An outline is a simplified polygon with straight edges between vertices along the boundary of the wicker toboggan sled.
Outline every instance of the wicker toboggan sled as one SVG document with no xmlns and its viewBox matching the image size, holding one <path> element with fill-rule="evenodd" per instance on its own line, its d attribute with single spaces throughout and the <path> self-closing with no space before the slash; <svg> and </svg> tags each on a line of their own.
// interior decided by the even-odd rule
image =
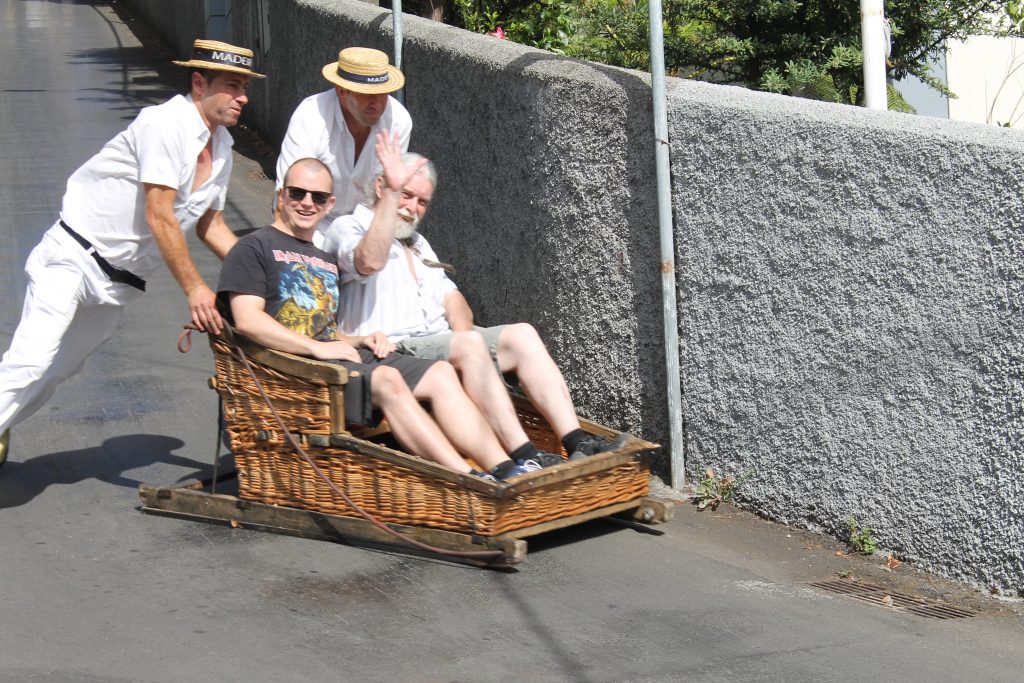
<svg viewBox="0 0 1024 683">
<path fill-rule="evenodd" d="M 391 449 L 388 431 L 353 433 L 346 429 L 343 397 L 348 375 L 342 366 L 269 350 L 227 331 L 221 336 L 209 336 L 217 372 L 211 383 L 222 399 L 223 418 L 237 470 L 238 496 L 203 492 L 209 481 L 174 487 L 139 487 L 144 511 L 354 543 L 391 546 L 417 545 L 411 550 L 441 552 L 456 560 L 488 565 L 512 565 L 525 559 L 525 537 L 603 516 L 618 515 L 650 524 L 670 519 L 672 504 L 648 498 L 650 453 L 659 446 L 630 436 L 616 450 L 538 471 L 497 484 Z M 529 437 L 540 449 L 565 455 L 559 440 L 526 398 L 514 395 L 515 406 Z M 614 439 L 619 432 L 581 419 L 584 430 Z"/>
</svg>

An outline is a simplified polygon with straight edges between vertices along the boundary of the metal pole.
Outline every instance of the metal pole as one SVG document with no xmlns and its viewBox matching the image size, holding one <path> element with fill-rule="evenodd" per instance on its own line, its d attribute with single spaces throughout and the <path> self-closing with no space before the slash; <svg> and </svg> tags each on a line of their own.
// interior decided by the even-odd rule
<svg viewBox="0 0 1024 683">
<path fill-rule="evenodd" d="M 860 0 L 861 19 L 865 105 L 869 109 L 887 110 L 886 49 L 886 36 L 884 20 L 884 0 Z"/>
<path fill-rule="evenodd" d="M 393 24 L 393 32 L 394 44 L 393 48 L 394 58 L 394 64 L 398 69 L 402 70 L 402 48 L 403 44 L 402 23 L 402 5 L 401 0 L 392 0 Z M 392 94 L 400 103 L 404 104 L 404 88 Z"/>
<path fill-rule="evenodd" d="M 684 447 L 682 433 L 682 420 L 676 295 L 674 234 L 672 218 L 670 165 L 664 60 L 663 12 L 661 0 L 649 0 L 650 47 L 655 138 L 656 170 L 661 261 L 660 265 L 663 307 L 663 316 L 671 458 L 671 487 L 681 489 L 685 483 Z"/>
</svg>

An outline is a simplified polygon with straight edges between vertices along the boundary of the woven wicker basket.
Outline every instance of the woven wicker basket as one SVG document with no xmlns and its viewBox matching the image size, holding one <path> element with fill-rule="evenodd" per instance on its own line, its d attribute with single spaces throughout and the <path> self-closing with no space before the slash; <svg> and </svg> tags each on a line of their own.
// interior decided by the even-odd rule
<svg viewBox="0 0 1024 683">
<path fill-rule="evenodd" d="M 297 435 L 319 468 L 358 505 L 383 522 L 428 527 L 487 536 L 506 533 L 639 498 L 648 493 L 649 460 L 646 454 L 657 445 L 634 439 L 618 450 L 524 475 L 508 483 L 491 483 L 357 437 L 344 430 L 342 393 L 347 376 L 340 366 L 266 350 L 237 337 L 231 342 L 244 350 L 254 373 L 248 371 L 231 345 L 218 338 L 210 337 L 216 365 L 216 387 L 223 400 L 223 410 L 239 477 L 239 497 L 264 503 L 346 516 L 358 516 L 290 446 L 257 386 L 261 386 L 291 432 Z M 558 438 L 528 401 L 516 396 L 516 409 L 530 438 L 539 448 L 565 455 Z M 581 420 L 585 430 L 607 436 L 616 435 L 613 430 Z"/>
</svg>

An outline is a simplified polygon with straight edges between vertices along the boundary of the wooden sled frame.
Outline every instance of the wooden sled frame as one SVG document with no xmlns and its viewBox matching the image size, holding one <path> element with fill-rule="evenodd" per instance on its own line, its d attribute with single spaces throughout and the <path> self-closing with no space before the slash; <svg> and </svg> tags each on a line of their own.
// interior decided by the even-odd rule
<svg viewBox="0 0 1024 683">
<path fill-rule="evenodd" d="M 275 405 L 280 397 L 287 426 L 310 456 L 333 465 L 330 480 L 390 476 L 397 472 L 415 485 L 412 497 L 442 504 L 440 522 L 432 509 L 423 522 L 402 517 L 423 513 L 392 509 L 371 510 L 371 515 L 408 538 L 444 551 L 477 553 L 486 557 L 444 557 L 481 566 L 509 567 L 525 560 L 527 537 L 611 515 L 653 525 L 672 518 L 672 503 L 647 497 L 648 467 L 650 452 L 659 446 L 630 436 L 620 448 L 579 461 L 570 461 L 502 483 L 488 482 L 388 448 L 346 431 L 344 416 L 344 387 L 349 377 L 343 367 L 271 350 L 230 334 L 223 338 L 210 338 L 218 370 L 210 385 L 220 394 L 239 473 L 239 496 L 209 493 L 210 481 L 163 487 L 139 486 L 144 512 L 347 543 L 424 554 L 338 503 L 338 496 L 327 491 L 331 506 L 321 506 L 324 490 L 312 494 L 306 489 L 323 484 L 305 462 L 297 462 L 298 457 L 264 410 L 265 404 L 238 368 L 236 353 L 239 348 L 270 385 Z M 534 414 L 520 413 L 531 438 L 547 451 L 561 448 L 547 425 Z M 602 499 L 603 493 L 590 499 L 596 479 L 603 485 L 618 478 L 628 484 Z M 605 426 L 581 420 L 584 431 L 610 437 L 619 434 Z M 449 496 L 472 497 L 467 510 L 460 498 L 453 524 Z M 518 411 L 534 408 L 525 397 L 512 396 Z M 283 492 L 274 481 L 268 493 L 260 488 L 267 479 L 284 480 Z M 547 430 L 547 446 L 536 440 L 536 429 Z M 373 492 L 379 503 L 392 495 L 388 489 Z M 403 480 L 394 494 L 410 495 Z M 501 517 L 509 509 L 514 520 Z M 291 377 L 300 390 L 296 396 Z M 535 506 L 523 513 L 523 505 Z M 375 479 L 370 487 L 381 488 Z"/>
<path fill-rule="evenodd" d="M 390 528 L 413 540 L 451 551 L 501 551 L 492 558 L 476 559 L 447 556 L 421 551 L 402 542 L 363 519 L 248 501 L 232 495 L 209 492 L 210 480 L 161 487 L 144 485 L 138 487 L 144 513 L 326 541 L 359 547 L 374 548 L 497 569 L 510 568 L 526 560 L 528 549 L 526 538 L 601 518 L 610 518 L 652 526 L 673 518 L 674 502 L 649 497 L 617 504 L 496 536 L 481 536 L 415 526 L 388 524 Z"/>
</svg>

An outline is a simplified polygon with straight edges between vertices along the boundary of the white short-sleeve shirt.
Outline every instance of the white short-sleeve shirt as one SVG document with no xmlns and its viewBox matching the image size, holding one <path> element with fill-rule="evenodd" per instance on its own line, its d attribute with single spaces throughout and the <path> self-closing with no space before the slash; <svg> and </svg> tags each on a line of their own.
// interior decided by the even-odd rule
<svg viewBox="0 0 1024 683">
<path fill-rule="evenodd" d="M 202 186 L 192 190 L 199 154 L 212 135 L 190 96 L 179 95 L 162 104 L 143 108 L 134 121 L 70 176 L 62 203 L 61 218 L 69 226 L 90 241 L 100 254 L 112 264 L 145 278 L 160 267 L 163 259 L 145 217 L 146 209 L 143 182 L 176 189 L 173 209 L 183 231 L 191 230 L 208 209 L 223 210 L 232 166 L 232 138 L 224 127 L 217 127 L 213 135 L 211 176 Z"/>
<path fill-rule="evenodd" d="M 422 257 L 413 256 L 411 269 L 405 248 L 396 239 L 391 246 L 386 265 L 379 272 L 366 276 L 359 275 L 354 266 L 353 253 L 370 226 L 374 213 L 365 205 L 358 205 L 353 214 L 336 219 L 325 232 L 323 249 L 336 256 L 341 270 L 341 305 L 339 309 L 339 329 L 347 335 L 363 335 L 382 330 L 393 343 L 409 337 L 442 333 L 450 330 L 443 305 L 445 295 L 457 289 L 443 269 L 425 265 L 421 258 L 436 261 L 436 255 L 424 237 L 417 234 L 415 246 Z"/>
<path fill-rule="evenodd" d="M 374 148 L 375 135 L 385 130 L 398 132 L 403 153 L 407 152 L 412 128 L 412 120 L 407 110 L 393 97 L 389 97 L 384 113 L 373 127 L 358 160 L 355 159 L 355 141 L 344 120 L 336 90 L 332 89 L 309 97 L 302 101 L 293 113 L 282 144 L 276 168 L 276 188 L 281 189 L 286 171 L 292 163 L 302 158 L 317 158 L 329 168 L 333 176 L 336 204 L 320 226 L 324 230 L 335 218 L 352 213 L 366 198 L 366 189 L 380 169 Z"/>
</svg>

